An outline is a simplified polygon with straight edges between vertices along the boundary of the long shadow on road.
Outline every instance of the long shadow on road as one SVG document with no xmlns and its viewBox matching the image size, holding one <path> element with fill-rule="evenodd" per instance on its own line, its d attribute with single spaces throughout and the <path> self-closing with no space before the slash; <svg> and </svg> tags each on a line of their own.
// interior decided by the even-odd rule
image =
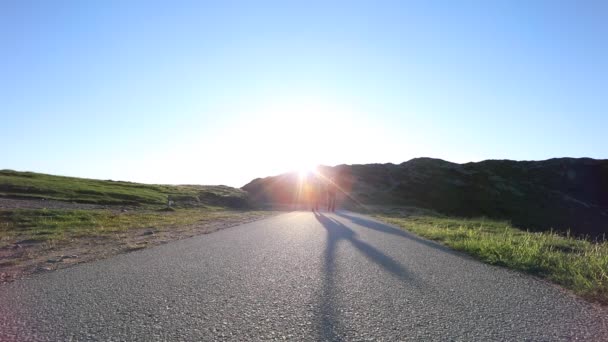
<svg viewBox="0 0 608 342">
<path fill-rule="evenodd" d="M 324 280 L 322 297 L 320 301 L 320 312 L 318 323 L 317 321 L 320 340 L 329 341 L 342 341 L 343 339 L 340 334 L 341 328 L 337 319 L 338 313 L 336 309 L 337 305 L 337 291 L 335 282 L 336 272 L 336 245 L 341 239 L 349 242 L 369 260 L 380 266 L 385 270 L 402 281 L 412 283 L 416 283 L 416 281 L 411 273 L 403 266 L 379 250 L 358 238 L 356 233 L 345 225 L 340 222 L 322 214 L 315 212 L 315 217 L 327 231 L 327 245 L 324 257 Z"/>
<path fill-rule="evenodd" d="M 334 214 L 347 219 L 357 225 L 373 230 L 406 238 L 415 242 L 451 255 L 461 255 L 461 254 L 439 244 L 428 240 L 423 239 L 413 234 L 400 229 L 391 227 L 386 224 L 356 216 L 347 214 L 343 212 L 337 212 Z"/>
</svg>

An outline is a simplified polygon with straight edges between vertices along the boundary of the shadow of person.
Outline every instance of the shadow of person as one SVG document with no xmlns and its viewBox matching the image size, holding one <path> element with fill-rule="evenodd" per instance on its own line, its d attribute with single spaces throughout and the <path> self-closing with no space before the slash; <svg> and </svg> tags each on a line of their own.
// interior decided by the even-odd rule
<svg viewBox="0 0 608 342">
<path fill-rule="evenodd" d="M 359 239 L 354 231 L 338 221 L 319 213 L 315 213 L 315 217 L 327 231 L 328 235 L 328 246 L 333 246 L 338 240 L 345 240 L 349 242 L 363 254 L 366 258 L 380 266 L 382 266 L 385 270 L 398 277 L 407 280 L 411 278 L 411 276 L 405 268 L 390 257 L 386 255 L 374 247 Z"/>
<path fill-rule="evenodd" d="M 315 217 L 318 221 L 327 231 L 327 244 L 324 257 L 324 278 L 322 294 L 320 301 L 320 312 L 318 316 L 318 323 L 319 339 L 326 341 L 339 341 L 344 340 L 340 334 L 340 326 L 337 320 L 338 314 L 336 311 L 336 306 L 337 302 L 335 281 L 336 273 L 336 246 L 339 241 L 343 240 L 348 242 L 364 255 L 367 259 L 380 266 L 386 271 L 400 280 L 410 282 L 414 284 L 417 283 L 411 273 L 406 270 L 406 268 L 379 250 L 358 238 L 356 233 L 341 222 L 317 212 L 314 212 Z"/>
<path fill-rule="evenodd" d="M 349 214 L 342 212 L 337 212 L 334 214 L 349 220 L 355 224 L 369 229 L 402 237 L 451 255 L 461 255 L 461 254 L 435 242 L 423 239 L 413 234 L 400 229 L 392 227 L 384 223 L 365 218 L 355 215 Z"/>
</svg>

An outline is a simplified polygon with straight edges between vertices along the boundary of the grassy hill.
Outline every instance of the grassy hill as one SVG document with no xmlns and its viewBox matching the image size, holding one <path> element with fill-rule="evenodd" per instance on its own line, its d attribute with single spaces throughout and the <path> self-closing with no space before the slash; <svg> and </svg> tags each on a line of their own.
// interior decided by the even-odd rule
<svg viewBox="0 0 608 342">
<path fill-rule="evenodd" d="M 245 191 L 225 186 L 173 185 L 155 185 L 65 177 L 28 172 L 18 172 L 10 170 L 0 170 L 0 283 L 18 278 L 25 274 L 54 269 L 160 244 L 173 240 L 201 234 L 267 217 L 273 213 L 252 210 L 248 195 Z M 171 208 L 166 207 L 169 197 L 174 202 Z"/>
<path fill-rule="evenodd" d="M 320 167 L 319 172 L 326 177 L 333 177 L 348 196 L 343 196 L 342 205 L 347 207 L 372 205 L 409 206 L 431 209 L 443 214 L 464 217 L 486 217 L 510 221 L 516 226 L 536 231 L 554 230 L 565 231 L 570 230 L 573 234 L 599 236 L 608 233 L 608 160 L 563 158 L 540 161 L 489 160 L 476 163 L 457 164 L 437 159 L 417 158 L 397 165 L 392 164 L 342 165 L 334 167 Z M 300 178 L 295 174 L 285 174 L 277 176 L 256 179 L 243 187 L 257 201 L 287 204 L 297 200 Z"/>
<path fill-rule="evenodd" d="M 176 185 L 154 185 L 108 180 L 98 180 L 58 176 L 29 172 L 21 172 L 9 170 L 0 170 L 0 197 L 26 199 L 42 199 L 106 205 L 153 206 L 166 205 L 169 197 L 173 200 L 178 207 L 193 207 L 205 205 L 212 205 L 238 208 L 249 206 L 247 192 L 226 186 Z"/>
</svg>

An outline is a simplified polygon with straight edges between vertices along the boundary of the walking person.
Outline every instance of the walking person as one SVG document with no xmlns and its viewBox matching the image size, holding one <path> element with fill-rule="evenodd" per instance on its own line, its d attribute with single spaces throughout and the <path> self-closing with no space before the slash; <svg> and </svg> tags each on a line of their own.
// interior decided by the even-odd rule
<svg viewBox="0 0 608 342">
<path fill-rule="evenodd" d="M 336 185 L 333 181 L 333 177 L 328 181 L 327 188 L 327 211 L 330 212 L 335 212 L 336 196 Z"/>
<path fill-rule="evenodd" d="M 310 197 L 311 209 L 313 212 L 317 211 L 318 213 L 319 209 L 319 201 L 321 194 L 321 186 L 319 181 L 317 177 L 313 176 L 310 183 Z"/>
</svg>

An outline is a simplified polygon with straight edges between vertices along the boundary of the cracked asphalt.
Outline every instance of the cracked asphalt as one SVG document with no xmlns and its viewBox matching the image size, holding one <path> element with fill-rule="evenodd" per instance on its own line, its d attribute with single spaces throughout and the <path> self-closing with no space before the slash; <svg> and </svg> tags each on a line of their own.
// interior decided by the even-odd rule
<svg viewBox="0 0 608 342">
<path fill-rule="evenodd" d="M 236 227 L 54 272 L 40 274 L 0 286 L 0 341 L 255 341 L 260 340 L 337 341 L 608 341 L 608 310 L 580 299 L 546 282 L 508 270 L 483 264 L 461 254 L 364 216 L 347 212 L 329 213 L 293 212 Z"/>
</svg>

